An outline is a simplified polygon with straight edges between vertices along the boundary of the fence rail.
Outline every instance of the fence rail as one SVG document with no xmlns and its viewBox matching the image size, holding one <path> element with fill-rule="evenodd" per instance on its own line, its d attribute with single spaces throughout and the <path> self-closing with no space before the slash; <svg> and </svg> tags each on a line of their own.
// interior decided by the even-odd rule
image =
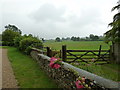
<svg viewBox="0 0 120 90">
<path fill-rule="evenodd" d="M 67 50 L 67 52 L 99 52 L 99 50 Z M 105 52 L 109 50 L 101 50 L 101 52 Z"/>
</svg>

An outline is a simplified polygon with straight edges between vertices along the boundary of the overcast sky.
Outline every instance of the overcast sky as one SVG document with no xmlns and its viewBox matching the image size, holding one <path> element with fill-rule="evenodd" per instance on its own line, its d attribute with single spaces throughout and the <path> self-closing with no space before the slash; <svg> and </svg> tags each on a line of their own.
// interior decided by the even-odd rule
<svg viewBox="0 0 120 90">
<path fill-rule="evenodd" d="M 113 15 L 117 12 L 111 12 L 111 8 L 116 5 L 118 0 L 3 0 L 1 1 L 0 2 L 1 4 L 0 9 L 1 13 L 0 11 L 0 27 L 1 33 L 4 29 L 4 26 L 9 24 L 14 25 L 15 25 L 20 29 L 21 29 L 23 34 L 33 34 L 33 35 L 48 39 L 52 38 L 61 37 L 68 37 L 75 36 L 84 37 L 90 35 L 88 34 L 103 35 L 108 29 L 109 31 L 108 25 L 112 20 Z"/>
</svg>

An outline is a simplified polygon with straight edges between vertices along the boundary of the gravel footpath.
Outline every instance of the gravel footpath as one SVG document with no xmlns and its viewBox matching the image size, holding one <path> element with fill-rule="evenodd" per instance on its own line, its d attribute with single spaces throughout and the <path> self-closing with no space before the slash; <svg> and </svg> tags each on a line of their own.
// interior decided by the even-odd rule
<svg viewBox="0 0 120 90">
<path fill-rule="evenodd" d="M 0 61 L 0 62 L 2 62 L 2 88 L 18 88 L 16 79 L 15 79 L 14 73 L 12 69 L 12 67 L 8 59 L 8 57 L 7 57 L 7 49 L 0 49 L 0 54 L 1 54 L 2 51 L 2 55 L 0 55 L 0 58 L 2 58 L 2 61 Z M 2 56 L 2 57 L 1 57 Z"/>
<path fill-rule="evenodd" d="M 2 50 L 0 48 L 0 90 L 1 90 L 2 86 Z"/>
</svg>

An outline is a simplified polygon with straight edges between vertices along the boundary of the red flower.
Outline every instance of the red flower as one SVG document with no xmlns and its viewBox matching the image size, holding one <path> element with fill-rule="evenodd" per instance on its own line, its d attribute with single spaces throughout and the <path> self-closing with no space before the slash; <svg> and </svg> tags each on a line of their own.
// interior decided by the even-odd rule
<svg viewBox="0 0 120 90">
<path fill-rule="evenodd" d="M 81 81 L 79 80 L 75 82 L 77 88 L 85 88 L 83 87 L 85 86 L 81 85 Z"/>
</svg>

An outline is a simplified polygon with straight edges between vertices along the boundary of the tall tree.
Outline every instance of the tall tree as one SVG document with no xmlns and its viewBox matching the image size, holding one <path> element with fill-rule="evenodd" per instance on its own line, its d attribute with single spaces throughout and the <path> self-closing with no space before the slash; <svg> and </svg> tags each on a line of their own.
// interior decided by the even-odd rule
<svg viewBox="0 0 120 90">
<path fill-rule="evenodd" d="M 106 39 L 105 40 L 107 43 L 111 41 L 114 43 L 118 42 L 116 43 L 120 42 L 120 12 L 118 12 L 118 13 L 114 15 L 113 20 L 110 24 L 109 22 L 109 26 L 113 27 L 105 33 L 105 37 Z M 116 9 L 120 9 L 120 4 L 116 5 L 118 6 L 113 7 L 111 11 L 114 11 Z"/>
<path fill-rule="evenodd" d="M 120 64 L 120 11 L 118 13 L 114 15 L 113 20 L 113 21 L 108 25 L 112 27 L 110 30 L 105 33 L 106 42 L 109 43 L 111 40 L 112 42 L 112 50 L 111 48 L 112 53 L 111 56 L 112 54 L 111 60 L 113 60 L 117 63 Z M 112 12 L 113 11 L 116 9 L 120 10 L 120 1 L 119 1 L 118 5 L 112 8 Z"/>
<path fill-rule="evenodd" d="M 92 34 L 89 35 L 90 40 L 94 40 L 94 35 Z"/>
</svg>

